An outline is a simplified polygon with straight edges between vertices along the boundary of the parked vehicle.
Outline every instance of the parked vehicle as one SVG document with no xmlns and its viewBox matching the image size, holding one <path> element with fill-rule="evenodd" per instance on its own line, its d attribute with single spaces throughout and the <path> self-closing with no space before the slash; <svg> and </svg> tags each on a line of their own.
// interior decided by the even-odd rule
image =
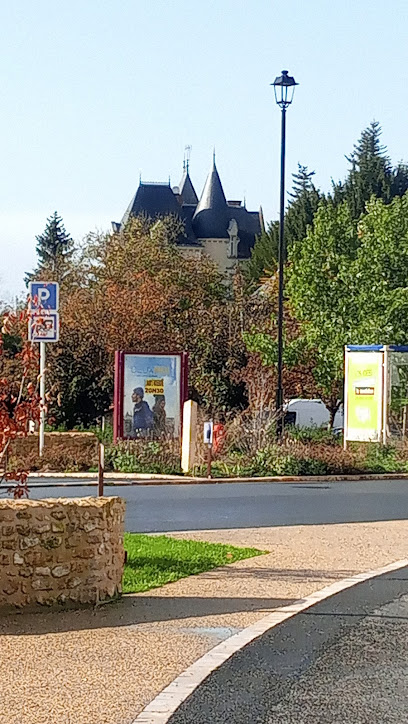
<svg viewBox="0 0 408 724">
<path fill-rule="evenodd" d="M 330 421 L 330 414 L 328 409 L 322 400 L 318 399 L 305 399 L 297 398 L 289 401 L 285 406 L 285 417 L 284 422 L 285 426 L 289 425 L 293 425 L 306 428 L 310 427 L 327 428 Z M 334 418 L 333 430 L 342 430 L 344 425 L 343 412 L 343 406 L 342 403 Z"/>
</svg>

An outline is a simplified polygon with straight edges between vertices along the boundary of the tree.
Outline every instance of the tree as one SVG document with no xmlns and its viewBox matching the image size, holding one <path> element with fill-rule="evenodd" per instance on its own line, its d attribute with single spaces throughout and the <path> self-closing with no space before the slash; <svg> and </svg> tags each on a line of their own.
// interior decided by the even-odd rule
<svg viewBox="0 0 408 724">
<path fill-rule="evenodd" d="M 397 197 L 389 204 L 373 196 L 359 222 L 355 221 L 346 202 L 336 206 L 330 202 L 321 205 L 315 218 L 314 229 L 309 231 L 304 241 L 293 246 L 290 258 L 289 278 L 287 287 L 289 303 L 300 326 L 300 333 L 293 346 L 294 359 L 303 360 L 308 357 L 313 361 L 311 372 L 322 397 L 330 409 L 333 418 L 342 395 L 343 379 L 343 350 L 345 344 L 407 344 L 408 333 L 408 193 L 401 198 Z"/>
<path fill-rule="evenodd" d="M 9 491 L 17 498 L 28 495 L 27 480 L 29 470 L 14 470 L 6 469 L 5 462 L 10 444 L 14 440 L 28 435 L 28 422 L 38 420 L 40 411 L 39 400 L 37 389 L 38 377 L 38 356 L 33 345 L 25 340 L 28 321 L 28 316 L 26 311 L 16 314 L 6 310 L 2 315 L 0 337 L 0 467 L 4 468 L 0 478 L 0 482 L 5 480 L 16 483 L 10 486 Z"/>
<path fill-rule="evenodd" d="M 358 343 L 407 344 L 408 340 L 408 192 L 402 198 L 396 197 L 389 205 L 380 199 L 372 199 L 367 206 L 367 211 L 358 224 L 359 247 L 352 271 L 354 277 L 358 283 L 358 293 L 360 313 L 358 324 Z"/>
<path fill-rule="evenodd" d="M 322 201 L 315 217 L 313 227 L 308 228 L 305 238 L 294 243 L 289 251 L 289 264 L 286 270 L 287 275 L 285 312 L 284 381 L 286 395 L 293 393 L 294 388 L 321 397 L 328 406 L 333 420 L 342 396 L 343 362 L 343 345 L 353 341 L 357 322 L 353 286 L 352 264 L 356 258 L 358 246 L 357 225 L 353 220 L 346 202 L 336 207 L 332 202 Z M 276 335 L 259 334 L 250 339 L 251 350 L 260 352 L 264 364 L 276 365 Z"/>
<path fill-rule="evenodd" d="M 291 248 L 287 289 L 289 305 L 300 324 L 300 333 L 293 346 L 293 359 L 303 359 L 305 354 L 313 360 L 312 375 L 321 397 L 327 405 L 333 420 L 342 396 L 343 364 L 343 350 L 345 344 L 355 342 L 359 311 L 358 306 L 357 282 L 352 271 L 359 244 L 356 225 L 346 202 L 336 206 L 330 202 L 322 202 L 315 217 L 313 229 L 309 229 L 305 238 Z"/>
<path fill-rule="evenodd" d="M 293 180 L 293 190 L 289 195 L 291 198 L 285 220 L 285 229 L 286 247 L 288 251 L 294 242 L 304 239 L 308 228 L 313 222 L 322 195 L 318 189 L 314 186 L 312 179 L 315 174 L 314 170 L 309 172 L 307 166 L 298 165 L 298 173 L 292 174 Z"/>
<path fill-rule="evenodd" d="M 279 243 L 279 221 L 273 221 L 268 225 L 267 229 L 263 229 L 259 237 L 256 238 L 255 244 L 251 252 L 251 256 L 247 264 L 247 272 L 249 279 L 258 282 L 262 277 L 272 275 L 276 269 L 278 257 Z"/>
<path fill-rule="evenodd" d="M 347 202 L 353 218 L 358 219 L 364 213 L 366 204 L 373 195 L 388 202 L 396 195 L 403 195 L 408 189 L 408 171 L 406 166 L 401 163 L 394 170 L 388 156 L 386 147 L 381 144 L 382 129 L 378 121 L 373 121 L 362 133 L 359 140 L 354 146 L 352 153 L 345 157 L 351 165 L 346 181 L 333 184 L 333 198 L 336 203 Z"/>
<path fill-rule="evenodd" d="M 47 219 L 47 224 L 43 234 L 35 237 L 37 242 L 36 249 L 38 260 L 38 265 L 35 271 L 26 275 L 26 283 L 33 279 L 45 274 L 50 274 L 53 280 L 61 282 L 64 280 L 69 272 L 70 264 L 74 250 L 74 242 L 70 235 L 66 232 L 62 219 L 55 210 L 53 215 Z"/>
<path fill-rule="evenodd" d="M 292 174 L 293 180 L 292 192 L 288 195 L 291 197 L 288 208 L 285 214 L 285 245 L 288 250 L 294 242 L 304 237 L 309 225 L 313 223 L 313 219 L 318 207 L 319 202 L 322 197 L 321 193 L 317 190 L 312 181 L 315 171 L 308 171 L 308 167 L 298 164 L 298 173 Z M 279 243 L 279 221 L 273 221 L 268 227 L 257 239 L 251 254 L 251 258 L 248 263 L 248 276 L 255 281 L 259 281 L 262 276 L 269 275 L 275 271 L 277 266 Z"/>
<path fill-rule="evenodd" d="M 275 404 L 277 374 L 276 370 L 278 354 L 277 331 L 278 278 L 276 274 L 269 282 L 262 287 L 263 293 L 267 295 L 273 310 L 273 316 L 259 325 L 257 330 L 253 327 L 243 336 L 249 352 L 248 363 L 242 372 L 242 376 L 246 383 L 248 388 L 250 406 L 256 410 L 258 405 L 273 408 Z M 284 299 L 284 338 L 283 361 L 283 385 L 286 397 L 314 397 L 321 396 L 323 390 L 314 377 L 315 361 L 302 336 L 302 325 L 295 317 L 287 298 Z"/>
<path fill-rule="evenodd" d="M 60 343 L 52 345 L 49 353 L 50 379 L 56 401 L 51 410 L 57 421 L 70 427 L 80 423 L 89 424 L 110 407 L 113 397 L 113 375 L 114 353 L 116 349 L 178 351 L 185 350 L 189 353 L 190 395 L 208 408 L 219 410 L 244 407 L 246 403 L 245 385 L 237 371 L 246 364 L 247 355 L 241 332 L 259 312 L 251 309 L 252 301 L 243 293 L 243 281 L 238 273 L 230 286 L 208 256 L 186 257 L 175 241 L 179 234 L 179 222 L 171 218 L 153 222 L 143 217 L 131 218 L 124 231 L 111 235 L 91 236 L 85 245 L 76 277 L 78 281 L 68 295 L 60 295 L 61 327 Z"/>
</svg>

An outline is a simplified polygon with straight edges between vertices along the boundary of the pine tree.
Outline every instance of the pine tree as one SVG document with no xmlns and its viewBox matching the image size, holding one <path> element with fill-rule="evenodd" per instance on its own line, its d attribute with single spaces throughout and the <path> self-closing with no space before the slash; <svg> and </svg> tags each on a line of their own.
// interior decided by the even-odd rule
<svg viewBox="0 0 408 724">
<path fill-rule="evenodd" d="M 296 174 L 292 174 L 293 182 L 292 192 L 289 192 L 289 196 L 295 201 L 306 192 L 313 190 L 314 186 L 311 178 L 315 175 L 315 171 L 308 171 L 308 166 L 303 166 L 298 163 L 298 171 Z"/>
<path fill-rule="evenodd" d="M 286 214 L 285 225 L 285 231 L 286 247 L 289 248 L 295 242 L 303 239 L 306 235 L 308 227 L 312 224 L 320 202 L 322 195 L 312 182 L 312 178 L 316 173 L 313 171 L 309 171 L 307 166 L 298 165 L 298 173 L 292 174 L 293 182 L 293 189 L 290 194 L 291 200 Z"/>
<path fill-rule="evenodd" d="M 247 267 L 248 277 L 253 280 L 257 281 L 264 276 L 268 276 L 275 272 L 277 265 L 279 242 L 279 221 L 274 221 L 269 224 L 268 228 L 263 230 L 260 236 L 256 240 L 255 244 L 251 252 L 251 257 L 248 262 Z"/>
<path fill-rule="evenodd" d="M 344 183 L 333 183 L 332 199 L 336 205 L 346 200 L 354 219 L 358 219 L 365 211 L 366 204 L 372 196 L 383 199 L 387 204 L 396 196 L 402 196 L 408 188 L 408 168 L 403 164 L 399 164 L 394 170 L 388 156 L 386 147 L 381 144 L 382 129 L 378 121 L 373 121 L 362 133 L 360 139 L 354 146 L 352 153 L 345 158 L 351 165 L 348 175 Z"/>
<path fill-rule="evenodd" d="M 292 192 L 288 194 L 291 198 L 285 217 L 285 245 L 288 250 L 293 242 L 304 238 L 308 227 L 312 222 L 322 196 L 315 187 L 312 181 L 315 171 L 309 171 L 306 166 L 298 164 L 298 173 L 292 174 L 293 180 Z M 258 282 L 263 275 L 271 274 L 276 270 L 279 245 L 279 221 L 273 221 L 269 226 L 257 239 L 247 266 L 249 278 Z"/>
<path fill-rule="evenodd" d="M 51 274 L 54 281 L 63 281 L 69 272 L 69 263 L 74 251 L 74 242 L 72 238 L 66 231 L 61 217 L 55 211 L 53 215 L 47 219 L 47 224 L 43 234 L 36 236 L 37 243 L 36 248 L 38 259 L 38 265 L 34 272 L 26 274 L 26 283 L 44 273 Z"/>
</svg>

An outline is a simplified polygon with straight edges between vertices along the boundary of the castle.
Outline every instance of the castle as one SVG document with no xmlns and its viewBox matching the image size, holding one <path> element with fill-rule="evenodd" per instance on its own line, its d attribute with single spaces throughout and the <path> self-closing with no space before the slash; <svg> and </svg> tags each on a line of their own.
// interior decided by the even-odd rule
<svg viewBox="0 0 408 724">
<path fill-rule="evenodd" d="M 248 211 L 241 201 L 232 201 L 226 199 L 216 166 L 214 153 L 211 168 L 200 198 L 198 198 L 190 177 L 188 159 L 184 161 L 182 177 L 179 186 L 171 188 L 170 184 L 141 182 L 120 223 L 112 222 L 113 231 L 117 232 L 125 226 L 130 217 L 142 214 L 154 219 L 170 215 L 178 216 L 184 222 L 184 233 L 177 242 L 186 254 L 206 254 L 214 260 L 222 273 L 231 273 L 239 262 L 249 258 L 256 239 L 264 227 L 262 209 L 254 212 Z"/>
</svg>

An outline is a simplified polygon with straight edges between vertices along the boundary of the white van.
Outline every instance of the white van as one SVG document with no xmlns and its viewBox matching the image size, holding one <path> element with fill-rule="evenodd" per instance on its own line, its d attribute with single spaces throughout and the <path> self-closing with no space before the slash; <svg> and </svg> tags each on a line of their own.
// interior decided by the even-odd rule
<svg viewBox="0 0 408 724">
<path fill-rule="evenodd" d="M 330 414 L 328 409 L 321 399 L 305 399 L 297 398 L 291 400 L 284 405 L 285 415 L 285 425 L 294 425 L 298 427 L 308 428 L 312 427 L 327 428 L 330 420 Z M 343 414 L 343 404 L 341 404 L 334 418 L 333 430 L 342 430 L 344 425 Z"/>
</svg>

